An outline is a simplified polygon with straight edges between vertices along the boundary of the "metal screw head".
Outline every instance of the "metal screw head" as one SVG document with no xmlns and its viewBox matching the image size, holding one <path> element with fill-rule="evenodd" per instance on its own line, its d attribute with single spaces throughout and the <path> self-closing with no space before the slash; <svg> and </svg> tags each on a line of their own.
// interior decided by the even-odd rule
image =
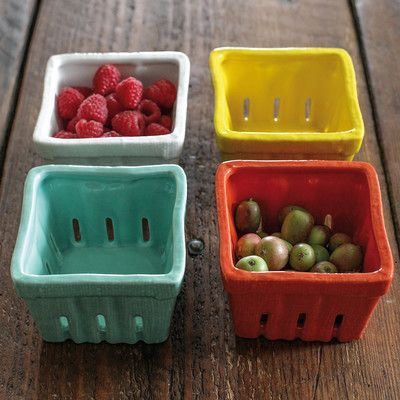
<svg viewBox="0 0 400 400">
<path fill-rule="evenodd" d="M 194 257 L 201 254 L 203 252 L 204 248 L 204 241 L 201 239 L 193 239 L 188 242 L 187 246 L 189 254 L 192 257 Z"/>
</svg>

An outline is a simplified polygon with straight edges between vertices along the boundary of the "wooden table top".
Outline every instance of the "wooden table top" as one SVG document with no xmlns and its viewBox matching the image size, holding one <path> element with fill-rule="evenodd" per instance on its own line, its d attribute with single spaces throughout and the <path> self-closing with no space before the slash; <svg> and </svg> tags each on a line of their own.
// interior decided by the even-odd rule
<svg viewBox="0 0 400 400">
<path fill-rule="evenodd" d="M 397 269 L 390 292 L 381 299 L 362 340 L 344 344 L 334 342 L 330 344 L 240 339 L 234 336 L 228 301 L 220 279 L 214 185 L 214 172 L 220 161 L 214 138 L 213 117 L 213 94 L 208 64 L 209 51 L 218 46 L 280 47 L 293 46 L 315 46 L 342 47 L 348 50 L 354 61 L 358 82 L 359 98 L 365 124 L 365 136 L 362 148 L 356 159 L 370 162 L 378 172 L 383 198 L 386 227 L 396 265 L 399 259 L 400 173 L 400 142 L 398 138 L 400 123 L 400 2 L 396 0 L 198 0 L 88 0 L 1 0 L 0 5 L 0 84 L 2 100 L 0 106 L 1 185 L 0 200 L 0 399 L 334 399 L 400 399 L 400 311 L 400 283 Z M 32 135 L 41 102 L 45 64 L 52 54 L 82 51 L 133 51 L 138 50 L 176 50 L 185 52 L 191 59 L 191 74 L 186 141 L 180 163 L 188 177 L 187 238 L 202 238 L 205 243 L 204 254 L 195 258 L 188 257 L 184 284 L 175 309 L 170 338 L 161 345 L 75 344 L 71 342 L 53 344 L 42 342 L 24 302 L 17 297 L 10 278 L 9 266 L 19 224 L 23 184 L 29 168 L 45 163 L 33 150 Z"/>
</svg>

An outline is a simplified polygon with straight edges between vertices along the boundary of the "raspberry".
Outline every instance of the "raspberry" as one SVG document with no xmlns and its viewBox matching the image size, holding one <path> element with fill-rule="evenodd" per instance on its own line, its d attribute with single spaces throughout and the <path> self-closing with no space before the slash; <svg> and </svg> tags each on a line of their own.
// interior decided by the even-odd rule
<svg viewBox="0 0 400 400">
<path fill-rule="evenodd" d="M 123 136 L 137 136 L 141 135 L 143 131 L 145 126 L 145 122 L 143 116 L 140 112 L 136 111 L 124 111 L 114 116 L 112 120 L 112 126 L 114 130 Z"/>
<path fill-rule="evenodd" d="M 159 120 L 161 116 L 161 112 L 157 104 L 150 100 L 144 99 L 146 100 L 142 100 L 138 107 L 138 110 L 142 113 L 145 120 L 146 124 L 148 124 L 159 121 Z"/>
<path fill-rule="evenodd" d="M 93 138 L 102 136 L 103 132 L 103 125 L 99 122 L 91 120 L 92 121 L 88 121 L 84 119 L 82 119 L 77 122 L 76 126 L 76 130 L 77 134 L 80 138 Z"/>
<path fill-rule="evenodd" d="M 143 93 L 143 86 L 142 82 L 138 80 L 133 77 L 129 77 L 118 84 L 116 88 L 116 96 L 120 104 L 127 109 L 135 109 L 141 101 Z"/>
<path fill-rule="evenodd" d="M 161 135 L 169 134 L 170 132 L 167 128 L 159 124 L 155 123 L 151 123 L 146 127 L 145 134 L 146 136 Z"/>
<path fill-rule="evenodd" d="M 166 115 L 162 115 L 160 119 L 159 124 L 163 126 L 169 130 L 173 129 L 172 128 L 172 118 L 170 116 Z"/>
<path fill-rule="evenodd" d="M 110 93 L 106 98 L 108 113 L 108 117 L 109 121 L 117 114 L 122 111 L 123 111 L 123 109 L 119 102 L 117 101 L 115 93 Z"/>
<path fill-rule="evenodd" d="M 79 119 L 76 115 L 75 117 L 71 119 L 68 123 L 66 127 L 66 131 L 74 133 L 76 133 L 76 129 L 75 128 L 76 124 L 79 120 Z"/>
<path fill-rule="evenodd" d="M 114 131 L 107 131 L 109 132 L 105 132 L 102 136 L 103 137 L 120 137 L 122 136 L 118 133 Z"/>
<path fill-rule="evenodd" d="M 64 87 L 60 92 L 57 98 L 57 109 L 59 117 L 63 119 L 71 119 L 75 116 L 80 105 L 84 100 L 84 96 L 80 92 L 73 88 L 69 87 Z"/>
<path fill-rule="evenodd" d="M 80 119 L 92 120 L 102 123 L 100 124 L 105 124 L 108 115 L 107 104 L 106 100 L 103 96 L 98 94 L 94 94 L 85 99 L 79 107 L 77 115 Z"/>
<path fill-rule="evenodd" d="M 116 66 L 109 64 L 104 64 L 98 68 L 93 78 L 93 88 L 94 92 L 105 96 L 106 95 L 114 92 L 117 85 L 121 81 L 121 76 L 120 72 Z"/>
<path fill-rule="evenodd" d="M 78 86 L 73 88 L 78 91 L 86 98 L 93 94 L 93 92 L 91 88 Z"/>
<path fill-rule="evenodd" d="M 53 135 L 53 137 L 58 138 L 69 139 L 78 138 L 76 134 L 74 133 L 62 130 Z"/>
<path fill-rule="evenodd" d="M 171 81 L 163 79 L 164 80 L 159 80 L 154 83 L 144 90 L 144 98 L 151 100 L 161 107 L 167 108 L 168 109 L 172 108 L 175 102 L 177 93 L 175 85 Z"/>
</svg>

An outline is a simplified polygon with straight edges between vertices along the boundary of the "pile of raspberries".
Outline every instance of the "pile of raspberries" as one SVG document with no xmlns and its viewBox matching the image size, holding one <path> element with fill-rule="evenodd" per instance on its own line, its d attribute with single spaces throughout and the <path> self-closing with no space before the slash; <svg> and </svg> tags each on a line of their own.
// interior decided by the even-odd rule
<svg viewBox="0 0 400 400">
<path fill-rule="evenodd" d="M 66 87 L 62 88 L 57 98 L 57 111 L 64 124 L 64 129 L 54 134 L 55 138 L 71 139 L 76 138 L 119 137 L 148 136 L 170 134 L 172 126 L 171 112 L 176 99 L 176 87 L 171 81 L 164 79 L 158 80 L 145 89 L 141 81 L 132 76 L 125 79 L 121 79 L 121 73 L 115 65 L 106 64 L 99 67 L 93 78 L 92 89 L 85 87 Z"/>
</svg>

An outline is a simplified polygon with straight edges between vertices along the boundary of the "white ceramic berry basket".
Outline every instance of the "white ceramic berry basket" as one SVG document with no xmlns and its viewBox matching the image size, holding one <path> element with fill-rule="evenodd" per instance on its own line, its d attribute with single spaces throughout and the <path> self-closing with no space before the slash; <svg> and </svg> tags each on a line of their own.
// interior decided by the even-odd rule
<svg viewBox="0 0 400 400">
<path fill-rule="evenodd" d="M 184 53 L 166 51 L 161 52 L 101 53 L 76 53 L 56 55 L 50 57 L 47 65 L 44 82 L 43 100 L 33 136 L 33 140 L 37 151 L 42 157 L 55 163 L 97 165 L 137 165 L 167 163 L 176 163 L 182 150 L 185 134 L 188 90 L 190 70 L 190 61 Z M 122 137 L 77 139 L 58 139 L 51 136 L 61 128 L 59 122 L 56 111 L 56 97 L 62 87 L 67 86 L 91 86 L 92 78 L 98 67 L 106 63 L 111 63 L 117 65 L 123 77 L 134 76 L 142 81 L 145 87 L 159 79 L 169 79 L 177 86 L 177 97 L 172 113 L 173 125 L 171 134 L 158 136 Z"/>
</svg>

